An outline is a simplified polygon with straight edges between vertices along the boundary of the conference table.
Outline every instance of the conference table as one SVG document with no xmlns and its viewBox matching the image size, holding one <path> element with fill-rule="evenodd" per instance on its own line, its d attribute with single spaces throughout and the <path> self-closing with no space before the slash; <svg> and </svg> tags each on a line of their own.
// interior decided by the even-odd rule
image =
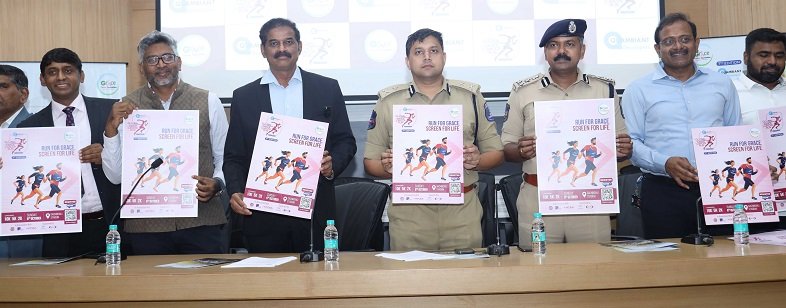
<svg viewBox="0 0 786 308">
<path fill-rule="evenodd" d="M 274 268 L 244 268 L 230 269 L 217 266 L 195 269 L 156 268 L 157 265 L 206 257 L 238 258 L 247 256 L 280 257 L 293 254 L 133 256 L 122 262 L 120 275 L 106 275 L 105 266 L 85 259 L 49 266 L 9 266 L 22 260 L 0 260 L 0 306 L 115 306 L 148 306 L 171 305 L 189 307 L 215 306 L 334 307 L 542 307 L 591 306 L 614 307 L 680 306 L 689 307 L 786 307 L 786 247 L 753 244 L 746 248 L 735 247 L 731 240 L 716 238 L 717 243 L 710 247 L 681 244 L 678 251 L 625 253 L 595 243 L 549 244 L 547 256 L 542 257 L 512 249 L 511 254 L 483 259 L 404 262 L 377 257 L 375 252 L 341 252 L 338 268 L 326 269 L 324 262 L 308 263 L 290 262 Z"/>
</svg>

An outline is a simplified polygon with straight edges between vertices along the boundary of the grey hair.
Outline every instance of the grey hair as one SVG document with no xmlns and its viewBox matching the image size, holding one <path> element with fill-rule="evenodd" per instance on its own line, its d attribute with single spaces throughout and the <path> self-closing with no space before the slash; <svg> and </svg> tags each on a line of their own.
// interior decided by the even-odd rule
<svg viewBox="0 0 786 308">
<path fill-rule="evenodd" d="M 149 33 L 142 37 L 137 48 L 138 53 L 140 62 L 143 61 L 145 51 L 151 45 L 159 43 L 164 43 L 170 46 L 176 56 L 178 55 L 177 44 L 176 40 L 170 35 L 166 33 L 161 32 L 157 30 L 153 30 L 153 31 Z"/>
</svg>

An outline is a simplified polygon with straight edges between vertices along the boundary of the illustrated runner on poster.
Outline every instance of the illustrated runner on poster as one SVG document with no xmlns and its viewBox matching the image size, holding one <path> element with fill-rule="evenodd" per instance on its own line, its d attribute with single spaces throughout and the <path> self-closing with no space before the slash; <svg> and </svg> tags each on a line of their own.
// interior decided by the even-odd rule
<svg viewBox="0 0 786 308">
<path fill-rule="evenodd" d="M 571 178 L 575 178 L 578 174 L 579 171 L 575 164 L 580 152 L 578 148 L 578 141 L 569 141 L 568 143 L 569 147 L 564 151 L 562 155 L 562 159 L 566 161 L 566 168 L 563 172 L 558 178 L 557 182 L 560 183 L 561 178 L 571 172 L 573 173 Z M 572 186 L 576 186 L 572 182 L 571 183 Z M 565 157 L 566 153 L 568 156 L 567 158 Z"/>
<path fill-rule="evenodd" d="M 548 179 L 549 183 L 554 174 L 559 176 L 560 172 L 559 171 L 559 165 L 562 160 L 562 158 L 559 150 L 555 150 L 557 151 L 552 152 L 552 171 L 549 176 Z"/>
<path fill-rule="evenodd" d="M 446 180 L 445 175 L 447 165 L 445 161 L 445 156 L 452 153 L 448 151 L 447 142 L 447 137 L 442 138 L 442 143 L 435 146 L 432 149 L 436 156 L 436 163 L 435 167 L 426 172 L 425 176 L 429 173 L 434 172 L 442 168 L 441 180 Z"/>
<path fill-rule="evenodd" d="M 711 182 L 712 180 L 713 187 L 709 194 L 711 196 L 713 195 L 711 194 L 717 190 L 719 191 L 718 193 L 720 197 L 720 189 L 719 182 L 721 175 L 720 177 L 719 171 L 720 170 L 716 169 L 711 172 L 710 176 Z"/>
<path fill-rule="evenodd" d="M 37 201 L 34 207 L 38 210 L 38 206 L 37 204 L 39 199 L 43 196 L 43 192 L 40 189 L 41 183 L 45 180 L 45 176 L 43 172 L 44 167 L 40 165 L 38 166 L 33 166 L 34 172 L 27 178 L 28 184 L 31 184 L 31 192 L 21 200 L 20 204 L 24 206 L 24 201 L 30 198 L 34 195 L 37 195 Z"/>
<path fill-rule="evenodd" d="M 411 177 L 412 175 L 412 171 L 413 167 L 411 163 L 412 159 L 414 158 L 414 154 L 413 149 L 412 147 L 405 149 L 405 153 L 403 154 L 405 158 L 405 165 L 400 172 L 401 176 L 405 170 L 409 169 L 409 173 Z"/>
<path fill-rule="evenodd" d="M 16 179 L 13 183 L 14 187 L 15 187 L 16 193 L 12 199 L 11 198 L 10 204 L 14 204 L 15 199 L 20 198 L 20 201 L 24 196 L 23 189 L 27 186 L 27 182 L 24 179 L 24 175 L 21 175 L 16 177 Z"/>
<path fill-rule="evenodd" d="M 263 181 L 267 180 L 269 176 L 268 171 L 270 167 L 271 167 L 273 162 L 272 160 L 272 156 L 265 156 L 263 163 L 262 161 L 263 168 L 262 172 L 258 175 L 256 176 L 255 181 L 258 181 L 260 177 L 264 176 Z"/>
<path fill-rule="evenodd" d="M 173 191 L 179 191 L 178 187 L 179 175 L 177 168 L 185 162 L 181 155 L 181 146 L 176 146 L 175 151 L 167 155 L 165 161 L 168 165 L 169 169 L 169 176 L 165 179 L 159 179 L 156 185 L 153 189 L 154 191 L 158 192 L 157 188 L 162 184 L 170 181 L 174 179 L 173 184 Z"/>
<path fill-rule="evenodd" d="M 778 155 L 777 161 L 779 165 L 779 173 L 777 174 L 776 181 L 779 180 L 781 175 L 785 173 L 786 173 L 786 152 L 779 152 Z"/>
<path fill-rule="evenodd" d="M 145 157 L 139 157 L 138 159 L 137 157 L 136 168 L 136 172 L 137 174 L 133 182 L 136 183 L 142 176 L 147 166 L 146 159 Z"/>
<path fill-rule="evenodd" d="M 55 206 L 57 208 L 61 208 L 60 204 L 62 193 L 62 191 L 59 186 L 60 182 L 66 181 L 66 177 L 62 174 L 62 163 L 57 163 L 56 168 L 52 170 L 47 173 L 46 178 L 50 184 L 50 191 L 48 196 L 44 196 L 38 199 L 35 207 L 38 208 L 38 205 L 42 202 L 52 198 L 55 195 L 57 195 Z"/>
<path fill-rule="evenodd" d="M 421 178 L 422 180 L 426 180 L 425 176 L 431 168 L 427 160 L 431 154 L 430 139 L 426 139 L 420 141 L 422 145 L 415 151 L 419 153 L 419 164 L 415 168 L 410 170 L 410 175 L 416 171 L 420 169 L 426 167 Z"/>
<path fill-rule="evenodd" d="M 290 166 L 290 159 L 291 151 L 281 151 L 282 155 L 275 159 L 277 163 L 276 171 L 272 177 L 269 177 L 262 183 L 267 184 L 269 180 L 280 178 L 278 185 L 285 180 L 284 171 L 289 164 Z"/>
<path fill-rule="evenodd" d="M 309 168 L 307 161 L 308 152 L 304 152 L 301 156 L 296 158 L 292 160 L 291 165 L 293 169 L 292 175 L 290 179 L 286 181 L 282 182 L 280 181 L 275 188 L 278 192 L 280 186 L 294 182 L 296 183 L 294 190 L 294 194 L 299 194 L 297 191 L 301 183 L 302 177 L 301 172 Z"/>
<path fill-rule="evenodd" d="M 581 150 L 580 155 L 585 158 L 585 168 L 584 172 L 574 177 L 571 183 L 572 186 L 576 186 L 574 184 L 577 179 L 587 176 L 589 172 L 592 172 L 592 177 L 591 186 L 597 186 L 596 182 L 595 184 L 597 169 L 594 160 L 600 157 L 602 153 L 598 152 L 597 141 L 594 136 L 590 141 L 591 143 L 587 145 Z"/>
<path fill-rule="evenodd" d="M 735 177 L 737 173 L 737 169 L 734 167 L 735 163 L 732 159 L 728 161 L 724 161 L 727 166 L 722 171 L 726 176 L 726 186 L 720 191 L 718 196 L 721 198 L 723 197 L 722 194 L 723 193 L 731 188 L 734 188 L 732 195 L 732 200 L 737 201 L 735 198 L 737 194 L 739 187 L 735 182 Z"/>
<path fill-rule="evenodd" d="M 759 172 L 753 166 L 751 157 L 746 157 L 746 163 L 741 165 L 738 169 L 738 174 L 742 174 L 744 182 L 744 187 L 736 192 L 735 196 L 738 194 L 747 191 L 750 187 L 751 195 L 751 200 L 758 200 L 755 196 L 755 192 L 756 186 L 755 182 L 752 180 L 752 176 Z"/>
<path fill-rule="evenodd" d="M 152 179 L 156 179 L 155 183 L 161 180 L 161 174 L 159 170 L 160 166 L 156 168 L 154 168 L 150 171 L 150 175 L 146 178 L 140 183 L 140 187 L 144 187 L 144 184 Z M 163 148 L 153 148 L 154 154 L 148 158 L 148 166 L 150 165 L 158 159 L 164 159 L 163 152 Z"/>
</svg>

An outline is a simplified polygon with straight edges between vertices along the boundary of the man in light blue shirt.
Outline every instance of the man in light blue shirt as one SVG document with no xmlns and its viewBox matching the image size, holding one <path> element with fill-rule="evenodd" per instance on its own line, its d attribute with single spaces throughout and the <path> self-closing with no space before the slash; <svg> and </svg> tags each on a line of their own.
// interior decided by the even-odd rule
<svg viewBox="0 0 786 308">
<path fill-rule="evenodd" d="M 684 14 L 676 13 L 663 17 L 655 31 L 655 49 L 661 59 L 660 65 L 651 73 L 635 81 L 626 89 L 622 102 L 622 108 L 633 144 L 632 163 L 641 168 L 644 174 L 641 192 L 641 205 L 645 236 L 651 238 L 681 237 L 696 231 L 696 201 L 700 196 L 695 158 L 691 142 L 691 128 L 741 125 L 739 98 L 732 81 L 723 74 L 697 67 L 693 60 L 699 45 L 695 26 Z M 727 232 L 724 228 L 716 233 Z"/>
</svg>

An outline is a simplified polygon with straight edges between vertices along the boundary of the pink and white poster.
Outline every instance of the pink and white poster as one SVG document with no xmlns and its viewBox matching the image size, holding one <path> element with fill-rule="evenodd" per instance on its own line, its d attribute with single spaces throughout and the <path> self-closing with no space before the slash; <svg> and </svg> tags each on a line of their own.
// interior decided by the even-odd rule
<svg viewBox="0 0 786 308">
<path fill-rule="evenodd" d="M 81 210 L 81 164 L 79 160 L 79 135 L 76 127 L 18 128 L 0 130 L 3 144 L 2 150 L 3 164 L 0 189 L 2 197 L 0 205 L 0 235 L 7 236 L 82 232 Z"/>
<path fill-rule="evenodd" d="M 540 101 L 534 103 L 536 136 L 537 140 L 536 152 L 539 202 L 539 211 L 544 215 L 619 213 L 619 200 L 616 153 L 615 106 L 613 99 L 588 99 L 582 100 Z"/>
<path fill-rule="evenodd" d="M 195 189 L 196 181 L 191 176 L 198 174 L 199 144 L 199 113 L 195 110 L 136 110 L 122 123 L 122 171 L 121 200 L 125 200 L 134 184 L 139 180 L 139 184 L 121 211 L 121 218 L 197 217 L 198 209 Z M 163 160 L 163 164 L 143 174 L 159 158 Z"/>
<path fill-rule="evenodd" d="M 760 128 L 751 125 L 725 127 L 692 128 L 693 145 L 696 158 L 706 225 L 714 225 L 733 224 L 734 204 L 743 204 L 750 223 L 775 222 L 779 220 L 775 206 L 773 189 L 768 167 L 766 150 Z"/>
<path fill-rule="evenodd" d="M 776 107 L 778 108 L 765 109 L 759 110 L 759 119 L 763 134 L 763 140 L 767 149 L 768 162 L 771 169 L 773 167 L 777 175 L 777 179 L 773 184 L 773 188 L 776 202 L 776 211 L 782 211 L 786 210 L 786 133 L 786 129 L 783 122 L 786 111 L 786 107 Z"/>
<path fill-rule="evenodd" d="M 249 209 L 301 218 L 310 219 L 314 208 L 321 165 L 329 124 L 327 123 L 266 113 L 261 114 L 244 196 L 244 201 Z"/>
<path fill-rule="evenodd" d="M 393 150 L 392 203 L 397 204 L 464 204 L 463 184 L 464 180 L 463 153 L 463 111 L 461 105 L 393 105 Z"/>
</svg>

